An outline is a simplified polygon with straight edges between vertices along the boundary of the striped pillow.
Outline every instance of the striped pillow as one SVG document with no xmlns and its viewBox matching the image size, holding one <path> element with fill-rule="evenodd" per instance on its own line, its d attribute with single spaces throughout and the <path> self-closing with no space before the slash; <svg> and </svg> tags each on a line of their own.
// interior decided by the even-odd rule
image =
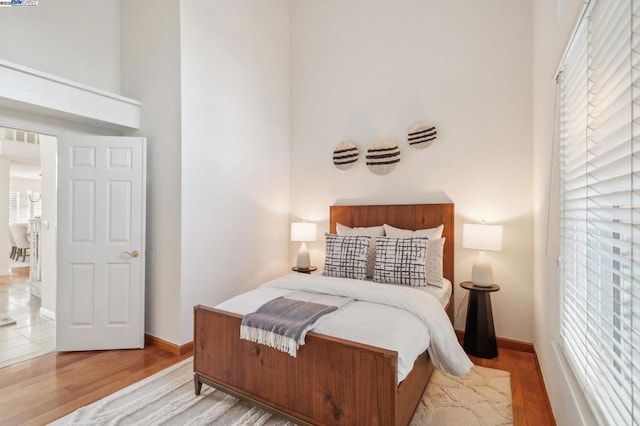
<svg viewBox="0 0 640 426">
<path fill-rule="evenodd" d="M 367 276 L 367 265 L 369 246 L 371 237 L 367 236 L 342 236 L 326 233 L 326 254 L 323 275 L 327 276 L 358 279 L 364 280 Z"/>
<path fill-rule="evenodd" d="M 401 238 L 379 237 L 376 240 L 376 256 L 374 276 L 374 281 L 381 283 L 396 284 L 415 286 L 427 286 L 427 279 L 426 260 L 428 239 L 423 237 L 409 238 Z"/>
</svg>

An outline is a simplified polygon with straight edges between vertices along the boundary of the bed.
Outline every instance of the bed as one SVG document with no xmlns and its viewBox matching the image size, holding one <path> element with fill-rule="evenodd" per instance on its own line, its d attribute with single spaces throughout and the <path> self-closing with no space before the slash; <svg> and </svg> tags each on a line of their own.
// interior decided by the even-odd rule
<svg viewBox="0 0 640 426">
<path fill-rule="evenodd" d="M 194 381 L 196 394 L 199 394 L 203 383 L 220 389 L 300 424 L 353 425 L 408 425 L 413 415 L 434 369 L 427 350 L 418 356 L 408 373 L 398 385 L 398 352 L 314 332 L 309 333 L 295 358 L 271 348 L 238 338 L 242 316 L 225 310 L 196 305 L 194 309 Z M 443 276 L 453 283 L 454 231 L 454 204 L 415 204 L 411 205 L 346 206 L 330 206 L 330 232 L 335 233 L 338 223 L 351 227 L 364 227 L 386 224 L 405 229 L 423 229 L 444 225 L 443 236 L 446 240 L 443 256 Z M 453 318 L 453 291 L 445 307 L 449 320 Z"/>
</svg>

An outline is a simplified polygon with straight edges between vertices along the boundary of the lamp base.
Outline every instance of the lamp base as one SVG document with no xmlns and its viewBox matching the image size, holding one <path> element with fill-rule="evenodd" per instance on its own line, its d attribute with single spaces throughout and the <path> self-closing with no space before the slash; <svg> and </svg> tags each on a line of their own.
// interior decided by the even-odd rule
<svg viewBox="0 0 640 426">
<path fill-rule="evenodd" d="M 479 256 L 473 266 L 472 271 L 472 276 L 471 280 L 475 286 L 484 287 L 490 287 L 493 283 L 493 276 L 491 264 L 489 260 L 484 253 L 485 252 L 480 252 Z"/>
<path fill-rule="evenodd" d="M 296 267 L 299 269 L 308 269 L 310 266 L 310 257 L 309 252 L 304 242 L 303 241 L 298 252 L 297 257 Z"/>
</svg>

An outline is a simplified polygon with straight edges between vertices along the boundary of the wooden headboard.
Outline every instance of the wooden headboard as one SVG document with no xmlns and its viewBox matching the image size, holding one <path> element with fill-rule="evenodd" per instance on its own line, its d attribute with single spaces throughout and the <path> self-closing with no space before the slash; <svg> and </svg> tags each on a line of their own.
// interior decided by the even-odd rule
<svg viewBox="0 0 640 426">
<path fill-rule="evenodd" d="M 359 227 L 374 226 L 386 224 L 399 228 L 415 230 L 436 227 L 444 223 L 443 235 L 446 239 L 444 248 L 443 275 L 455 286 L 454 275 L 454 203 L 444 204 L 417 204 L 395 205 L 373 205 L 351 206 L 334 205 L 330 207 L 330 232 L 335 233 L 337 223 L 351 227 Z"/>
</svg>

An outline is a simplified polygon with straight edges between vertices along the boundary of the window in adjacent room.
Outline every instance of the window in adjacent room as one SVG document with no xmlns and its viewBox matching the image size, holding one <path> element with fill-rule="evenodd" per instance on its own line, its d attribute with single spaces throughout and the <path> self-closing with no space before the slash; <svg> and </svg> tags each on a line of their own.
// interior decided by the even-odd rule
<svg viewBox="0 0 640 426">
<path fill-rule="evenodd" d="M 28 223 L 31 218 L 40 216 L 42 211 L 41 193 L 35 192 L 12 192 L 9 193 L 9 226 L 18 223 Z"/>
</svg>

